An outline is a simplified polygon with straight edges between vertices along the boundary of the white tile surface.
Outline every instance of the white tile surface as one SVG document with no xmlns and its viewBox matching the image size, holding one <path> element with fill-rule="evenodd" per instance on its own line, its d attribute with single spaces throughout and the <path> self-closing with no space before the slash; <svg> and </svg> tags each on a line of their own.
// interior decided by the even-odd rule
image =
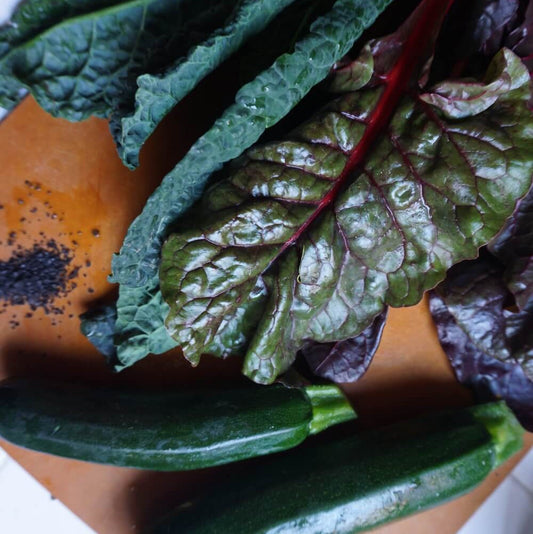
<svg viewBox="0 0 533 534">
<path fill-rule="evenodd" d="M 15 7 L 22 0 L 0 0 L 0 24 L 2 24 L 9 20 L 11 14 Z"/>
<path fill-rule="evenodd" d="M 50 493 L 34 479 L 21 467 L 8 457 L 0 447 L 0 534 L 28 534 L 32 533 L 47 534 L 96 534 L 91 529 L 61 503 L 57 500 L 53 499 Z"/>
<path fill-rule="evenodd" d="M 0 471 L 4 465 L 8 460 L 8 457 L 4 450 L 0 448 Z"/>
</svg>

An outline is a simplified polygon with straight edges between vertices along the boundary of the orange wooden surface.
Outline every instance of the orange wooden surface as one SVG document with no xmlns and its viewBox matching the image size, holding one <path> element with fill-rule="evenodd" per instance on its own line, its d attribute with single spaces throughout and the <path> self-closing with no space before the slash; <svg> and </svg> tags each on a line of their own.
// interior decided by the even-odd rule
<svg viewBox="0 0 533 534">
<path fill-rule="evenodd" d="M 73 264 L 80 266 L 76 288 L 58 303 L 65 308 L 63 316 L 50 316 L 38 311 L 28 318 L 26 306 L 14 306 L 0 314 L 0 376 L 55 376 L 93 383 L 168 384 L 210 383 L 219 380 L 241 381 L 237 360 L 223 362 L 206 357 L 197 369 L 193 369 L 180 358 L 178 351 L 162 356 L 154 356 L 117 375 L 107 368 L 103 359 L 79 332 L 78 315 L 99 299 L 108 298 L 116 290 L 106 281 L 112 253 L 118 250 L 129 222 L 140 210 L 146 198 L 194 137 L 208 125 L 210 119 L 198 120 L 193 116 L 194 104 L 188 100 L 156 134 L 142 154 L 140 170 L 132 172 L 123 167 L 116 153 L 105 121 L 93 119 L 75 125 L 47 115 L 29 98 L 0 125 L 0 171 L 2 176 L 0 192 L 1 258 L 6 259 L 13 248 L 7 244 L 9 232 L 16 232 L 16 243 L 26 246 L 43 239 L 39 232 L 71 247 L 74 255 Z M 214 481 L 243 466 L 230 466 L 190 473 L 156 473 L 89 464 L 27 451 L 2 442 L 8 453 L 69 507 L 100 534 L 124 534 L 136 532 L 158 515 L 183 499 L 202 492 Z M 360 415 L 358 427 L 370 426 L 447 406 L 460 406 L 471 402 L 468 392 L 457 384 L 439 343 L 425 303 L 415 307 L 391 311 L 380 348 L 368 373 L 358 383 L 345 387 Z M 454 533 L 516 462 L 516 458 L 496 472 L 474 492 L 449 504 L 379 529 L 383 533 Z M 526 437 L 528 447 L 533 443 L 531 434 Z M 12 329 L 12 320 L 21 324 Z M 201 90 L 195 98 L 202 100 Z"/>
</svg>

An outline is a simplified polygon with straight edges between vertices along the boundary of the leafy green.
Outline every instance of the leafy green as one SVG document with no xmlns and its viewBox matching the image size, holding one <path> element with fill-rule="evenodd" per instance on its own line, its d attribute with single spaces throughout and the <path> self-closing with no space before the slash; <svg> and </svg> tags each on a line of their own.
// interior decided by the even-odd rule
<svg viewBox="0 0 533 534">
<path fill-rule="evenodd" d="M 161 353 L 178 344 L 162 328 L 168 309 L 160 294 L 158 273 L 161 245 L 173 221 L 187 210 L 199 196 L 209 177 L 227 161 L 238 156 L 258 138 L 266 128 L 280 120 L 311 88 L 328 74 L 330 67 L 348 51 L 365 27 L 369 26 L 391 0 L 379 0 L 372 3 L 360 0 L 338 0 L 330 12 L 314 21 L 309 34 L 296 44 L 293 53 L 283 55 L 269 68 L 237 93 L 235 102 L 204 136 L 200 138 L 174 170 L 166 176 L 161 185 L 149 199 L 142 213 L 131 225 L 120 253 L 113 261 L 114 280 L 121 283 L 117 306 L 116 343 L 119 366 L 129 366 L 150 353 Z M 134 306 L 145 319 L 142 325 L 137 325 L 133 311 Z M 148 302 L 149 313 L 143 312 Z"/>
<path fill-rule="evenodd" d="M 115 305 L 107 305 L 92 309 L 80 316 L 81 322 L 81 331 L 89 340 L 106 358 L 108 362 L 112 363 L 116 354 L 114 343 L 115 324 L 117 316 Z"/>
<path fill-rule="evenodd" d="M 160 288 L 170 307 L 166 326 L 191 363 L 197 363 L 202 353 L 209 352 L 221 356 L 239 352 L 245 354 L 244 373 L 258 383 L 270 383 L 291 365 L 297 352 L 309 341 L 329 343 L 353 337 L 363 331 L 386 305 L 403 306 L 416 303 L 424 292 L 443 278 L 447 268 L 461 259 L 475 256 L 478 248 L 496 234 L 513 210 L 517 199 L 530 187 L 533 168 L 533 120 L 527 105 L 529 97 L 529 74 L 517 56 L 504 49 L 493 60 L 485 81 L 485 93 L 497 93 L 496 99 L 478 98 L 479 86 L 468 82 L 446 82 L 415 98 L 412 91 L 400 98 L 390 121 L 386 114 L 391 107 L 389 87 L 364 88 L 337 100 L 282 141 L 249 150 L 232 174 L 211 188 L 163 246 Z M 379 137 L 376 123 L 387 127 Z M 413 37 L 406 46 L 417 47 Z M 397 62 L 409 69 L 409 62 Z"/>
<path fill-rule="evenodd" d="M 185 57 L 181 57 L 162 74 L 144 74 L 138 77 L 137 82 L 138 88 L 135 97 L 135 111 L 119 119 L 115 134 L 119 153 L 123 161 L 129 168 L 137 167 L 140 148 L 168 112 L 206 76 L 224 61 L 252 35 L 265 28 L 279 12 L 295 1 L 293 0 L 243 0 L 237 7 L 224 27 L 218 29 L 203 42 L 191 49 Z"/>
<path fill-rule="evenodd" d="M 371 362 L 380 342 L 387 315 L 387 309 L 375 318 L 373 322 L 356 337 L 329 343 L 306 342 L 300 353 L 305 359 L 313 374 L 330 380 L 339 383 L 355 382 L 365 373 Z"/>
<path fill-rule="evenodd" d="M 149 199 L 142 212 L 131 225 L 119 254 L 114 256 L 112 280 L 127 286 L 138 286 L 150 283 L 157 274 L 161 245 L 171 223 L 187 209 L 200 195 L 209 177 L 225 163 L 237 157 L 257 140 L 267 128 L 280 120 L 308 93 L 311 88 L 326 77 L 332 65 L 349 51 L 355 41 L 391 0 L 376 0 L 372 2 L 360 0 L 338 0 L 330 12 L 314 21 L 308 35 L 296 44 L 293 52 L 282 55 L 274 63 L 251 82 L 242 87 L 236 95 L 235 102 L 215 123 L 211 129 L 197 141 L 178 165 L 164 178 L 162 183 Z"/>
<path fill-rule="evenodd" d="M 209 0 L 130 0 L 125 2 L 85 1 L 78 0 L 73 2 L 45 3 L 43 14 L 35 17 L 35 13 L 40 13 L 38 2 L 24 3 L 13 19 L 27 21 L 19 31 L 16 26 L 8 26 L 2 34 L 0 65 L 1 88 L 0 103 L 13 105 L 17 99 L 17 91 L 22 87 L 28 89 L 43 108 L 52 114 L 72 120 L 80 120 L 92 115 L 104 117 L 131 108 L 136 86 L 136 76 L 142 73 L 157 71 L 218 27 L 234 7 L 234 2 Z"/>
<path fill-rule="evenodd" d="M 513 294 L 516 304 L 520 310 L 524 310 L 533 300 L 533 191 L 530 191 L 526 197 L 520 201 L 514 213 L 507 221 L 505 226 L 495 239 L 488 246 L 489 251 L 499 259 L 506 267 L 504 274 L 504 280 L 509 290 Z"/>
<path fill-rule="evenodd" d="M 159 290 L 158 280 L 154 280 L 154 286 L 146 286 L 121 288 L 117 305 L 117 319 L 114 328 L 115 334 L 114 338 L 117 354 L 116 371 L 127 367 L 151 353 L 156 354 L 163 353 L 178 345 L 168 334 L 165 327 L 164 320 L 168 311 L 168 306 L 164 301 Z"/>
<path fill-rule="evenodd" d="M 511 268 L 514 262 L 513 258 L 507 258 L 507 262 L 502 264 L 484 250 L 479 259 L 458 264 L 450 270 L 445 281 L 430 293 L 430 309 L 437 328 L 439 339 L 451 363 L 458 380 L 473 389 L 479 400 L 483 402 L 495 398 L 504 399 L 526 429 L 533 431 L 533 300 L 529 300 L 523 309 L 513 308 L 511 295 L 504 280 L 505 270 Z"/>
<path fill-rule="evenodd" d="M 12 77 L 10 69 L 2 59 L 12 48 L 22 44 L 63 19 L 82 14 L 88 10 L 115 4 L 118 0 L 27 0 L 19 5 L 8 22 L 0 27 L 0 105 L 9 110 L 17 104 L 26 91 L 20 82 Z"/>
</svg>

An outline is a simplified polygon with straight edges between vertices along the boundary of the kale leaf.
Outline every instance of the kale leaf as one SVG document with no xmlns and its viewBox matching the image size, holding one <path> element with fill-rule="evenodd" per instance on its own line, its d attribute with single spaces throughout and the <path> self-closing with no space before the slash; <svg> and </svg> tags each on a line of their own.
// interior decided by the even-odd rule
<svg viewBox="0 0 533 534">
<path fill-rule="evenodd" d="M 150 136 L 167 113 L 172 109 L 208 74 L 221 64 L 251 36 L 263 29 L 285 8 L 295 0 L 245 0 L 240 2 L 225 25 L 210 34 L 206 40 L 193 47 L 186 56 L 180 57 L 162 73 L 144 74 L 138 77 L 134 111 L 125 115 L 120 114 L 111 125 L 121 158 L 128 167 L 133 168 L 138 165 L 139 152 L 146 139 Z"/>
<path fill-rule="evenodd" d="M 13 16 L 11 23 L 1 28 L 0 37 L 0 106 L 13 107 L 18 101 L 21 88 L 29 90 L 41 106 L 51 114 L 71 120 L 81 120 L 91 115 L 106 117 L 133 107 L 137 75 L 149 72 L 156 72 L 170 63 L 219 27 L 234 8 L 235 2 L 228 0 L 132 0 L 124 2 L 97 0 L 81 0 L 53 2 L 31 1 L 23 3 Z"/>
</svg>

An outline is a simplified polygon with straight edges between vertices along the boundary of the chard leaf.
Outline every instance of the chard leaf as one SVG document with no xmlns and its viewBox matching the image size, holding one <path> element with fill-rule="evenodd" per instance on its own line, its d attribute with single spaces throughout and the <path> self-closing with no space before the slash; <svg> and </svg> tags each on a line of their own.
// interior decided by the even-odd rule
<svg viewBox="0 0 533 534">
<path fill-rule="evenodd" d="M 533 22 L 533 4 L 528 0 L 473 0 L 469 2 L 455 2 L 451 8 L 438 41 L 436 54 L 439 59 L 432 66 L 433 80 L 451 76 L 476 76 L 482 73 L 493 56 L 503 47 L 508 48 L 524 60 L 526 64 L 531 63 L 531 54 L 533 54 L 533 43 L 531 36 L 531 26 Z"/>
<path fill-rule="evenodd" d="M 468 83 L 452 81 L 441 83 L 434 87 L 431 93 L 420 97 L 425 101 L 438 107 L 446 118 L 455 119 L 480 113 L 486 110 L 496 102 L 500 96 L 521 86 L 527 84 L 528 72 L 523 67 L 522 63 L 516 60 L 516 56 L 509 51 L 504 49 L 503 54 L 499 54 L 496 60 L 492 62 L 483 82 L 472 82 Z"/>
<path fill-rule="evenodd" d="M 522 23 L 511 32 L 506 40 L 506 45 L 522 58 L 523 61 L 529 69 L 530 73 L 533 72 L 533 2 L 529 1 L 524 16 Z"/>
<path fill-rule="evenodd" d="M 135 95 L 135 110 L 118 120 L 115 136 L 120 157 L 129 168 L 137 167 L 141 147 L 167 113 L 205 77 L 225 60 L 251 36 L 265 28 L 282 10 L 294 2 L 294 0 L 244 0 L 238 5 L 225 26 L 217 30 L 204 41 L 191 49 L 185 57 L 181 57 L 162 73 L 141 75 L 137 79 L 138 88 Z"/>
<path fill-rule="evenodd" d="M 234 2 L 209 0 L 131 0 L 123 2 L 98 1 L 88 2 L 77 0 L 73 2 L 60 1 L 57 6 L 47 2 L 42 13 L 32 22 L 24 23 L 22 29 L 7 27 L 1 44 L 0 73 L 2 84 L 0 91 L 0 102 L 15 104 L 17 97 L 16 92 L 21 88 L 27 88 L 43 108 L 52 114 L 72 120 L 81 120 L 91 115 L 105 117 L 116 111 L 131 108 L 136 85 L 136 76 L 142 73 L 157 71 L 219 26 L 234 6 Z M 26 7 L 24 3 L 13 19 L 31 21 L 39 9 L 40 2 L 31 2 Z"/>
<path fill-rule="evenodd" d="M 387 314 L 385 310 L 374 319 L 372 323 L 356 337 L 330 343 L 321 343 L 311 342 L 306 344 L 300 352 L 307 362 L 313 373 L 318 376 L 339 383 L 355 382 L 366 372 L 378 347 L 385 324 Z"/>
<path fill-rule="evenodd" d="M 508 220 L 502 230 L 488 246 L 491 253 L 501 260 L 506 267 L 504 278 L 509 290 L 513 293 L 516 303 L 521 310 L 525 310 L 533 300 L 533 190 L 530 190 L 527 196 L 520 201 L 514 213 Z"/>
<path fill-rule="evenodd" d="M 472 388 L 482 402 L 499 397 L 505 400 L 525 428 L 533 432 L 533 303 L 523 310 L 515 311 L 508 310 L 509 293 L 503 280 L 503 266 L 486 252 L 480 259 L 462 263 L 451 269 L 445 282 L 430 294 L 430 309 L 436 325 L 440 341 L 452 365 L 458 381 Z"/>
<path fill-rule="evenodd" d="M 326 77 L 332 65 L 348 52 L 362 32 L 388 4 L 391 0 L 338 0 L 330 12 L 314 21 L 308 35 L 296 44 L 293 52 L 282 55 L 267 69 L 239 90 L 233 105 L 218 119 L 210 130 L 196 142 L 178 165 L 164 178 L 162 183 L 149 199 L 143 211 L 132 224 L 129 229 L 120 252 L 113 260 L 113 280 L 127 286 L 151 285 L 158 272 L 161 244 L 167 234 L 169 225 L 188 208 L 200 195 L 209 177 L 225 163 L 241 155 L 243 151 L 257 141 L 266 129 L 280 120 L 308 93 L 311 88 Z"/>
<path fill-rule="evenodd" d="M 195 365 L 204 351 L 223 356 L 238 352 L 245 354 L 244 373 L 258 383 L 270 383 L 291 365 L 297 352 L 310 342 L 331 343 L 358 336 L 387 305 L 402 306 L 415 304 L 426 290 L 438 283 L 453 263 L 476 255 L 478 248 L 495 235 L 531 183 L 533 168 L 533 121 L 527 103 L 530 96 L 528 72 L 519 59 L 507 49 L 500 52 L 489 69 L 499 74 L 489 83 L 509 81 L 508 88 L 488 108 L 474 99 L 470 109 L 462 104 L 461 118 L 448 119 L 449 105 L 428 92 L 420 97 L 408 86 L 435 32 L 435 25 L 446 6 L 441 2 L 425 1 L 417 14 L 415 31 L 408 34 L 402 52 L 379 87 L 364 88 L 340 98 L 284 140 L 250 149 L 228 177 L 211 187 L 163 247 L 160 275 L 161 291 L 170 308 L 166 323 L 169 333 L 182 347 L 185 357 Z M 468 94 L 471 82 L 457 83 L 453 94 Z M 242 340 L 231 335 L 231 344 L 224 343 L 230 332 L 254 332 Z M 374 58 L 375 66 L 384 58 Z"/>
</svg>

